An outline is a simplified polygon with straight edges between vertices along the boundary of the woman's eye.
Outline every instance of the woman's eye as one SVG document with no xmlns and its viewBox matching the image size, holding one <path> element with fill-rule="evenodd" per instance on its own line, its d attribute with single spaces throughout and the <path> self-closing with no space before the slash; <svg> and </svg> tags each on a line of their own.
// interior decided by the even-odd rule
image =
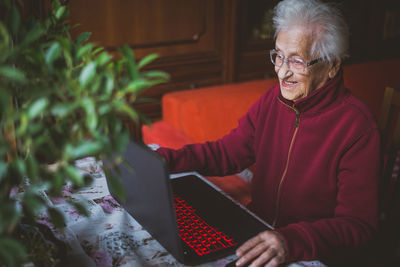
<svg viewBox="0 0 400 267">
<path fill-rule="evenodd" d="M 290 61 L 293 65 L 298 66 L 303 66 L 304 64 L 304 62 L 300 59 L 292 58 Z"/>
</svg>

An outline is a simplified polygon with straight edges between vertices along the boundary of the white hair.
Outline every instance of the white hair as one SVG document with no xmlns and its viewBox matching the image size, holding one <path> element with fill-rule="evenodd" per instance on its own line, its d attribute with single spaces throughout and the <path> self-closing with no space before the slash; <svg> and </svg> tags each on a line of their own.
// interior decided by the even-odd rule
<svg viewBox="0 0 400 267">
<path fill-rule="evenodd" d="M 321 2 L 317 0 L 283 0 L 275 7 L 274 12 L 273 22 L 275 29 L 275 38 L 281 29 L 286 30 L 292 27 L 301 26 L 311 30 L 315 37 L 310 51 L 312 56 L 322 57 L 331 62 L 332 61 L 343 59 L 348 56 L 349 36 L 349 32 L 348 27 L 339 9 L 335 6 L 331 4 Z"/>
</svg>

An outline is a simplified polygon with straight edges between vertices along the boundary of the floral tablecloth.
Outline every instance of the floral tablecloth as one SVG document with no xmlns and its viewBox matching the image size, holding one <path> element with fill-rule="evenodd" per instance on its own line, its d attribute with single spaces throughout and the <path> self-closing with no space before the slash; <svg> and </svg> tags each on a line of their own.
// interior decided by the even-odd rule
<svg viewBox="0 0 400 267">
<path fill-rule="evenodd" d="M 125 267 L 132 266 L 184 266 L 171 255 L 139 224 L 110 196 L 106 181 L 105 175 L 101 168 L 101 163 L 96 162 L 94 158 L 86 158 L 76 162 L 77 167 L 84 173 L 89 174 L 94 178 L 91 186 L 75 191 L 68 187 L 64 189 L 62 198 L 47 200 L 64 212 L 67 226 L 62 230 L 54 230 L 57 237 L 67 243 L 68 249 L 68 258 L 74 267 L 86 266 L 84 267 L 97 266 L 102 267 L 121 266 Z M 80 199 L 87 205 L 90 216 L 86 217 L 80 214 L 70 205 L 65 201 L 69 199 Z M 212 262 L 200 265 L 209 267 L 225 265 L 237 257 L 232 255 L 225 258 Z M 289 266 L 324 266 L 321 262 L 299 262 Z M 38 220 L 45 224 L 49 221 L 45 212 Z"/>
</svg>

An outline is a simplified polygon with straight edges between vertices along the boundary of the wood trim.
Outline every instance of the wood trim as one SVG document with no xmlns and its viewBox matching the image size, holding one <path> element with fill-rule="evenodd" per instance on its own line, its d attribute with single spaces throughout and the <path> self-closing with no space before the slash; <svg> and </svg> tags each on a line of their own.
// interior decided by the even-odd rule
<svg viewBox="0 0 400 267">
<path fill-rule="evenodd" d="M 225 0 L 223 3 L 225 12 L 224 21 L 223 20 L 224 26 L 223 30 L 225 35 L 221 50 L 225 52 L 223 54 L 224 60 L 223 75 L 223 79 L 224 83 L 231 83 L 235 81 L 237 70 L 237 65 L 238 61 L 237 55 L 238 55 L 237 51 L 238 47 L 237 42 L 239 38 L 238 20 L 239 14 L 239 0 Z"/>
<path fill-rule="evenodd" d="M 133 49 L 144 48 L 148 48 L 171 46 L 182 44 L 184 44 L 197 43 L 206 32 L 207 31 L 206 6 L 206 0 L 202 0 L 202 9 L 201 13 L 202 15 L 202 24 L 200 29 L 199 32 L 194 33 L 189 36 L 186 37 L 181 39 L 171 41 L 165 40 L 167 41 L 148 43 L 138 43 L 130 44 L 129 46 Z M 105 46 L 106 49 L 110 51 L 114 51 L 118 49 L 120 47 L 112 46 Z"/>
<path fill-rule="evenodd" d="M 150 69 L 156 69 L 165 71 L 171 75 L 170 81 L 166 84 L 154 87 L 144 93 L 150 96 L 153 96 L 164 93 L 172 89 L 161 89 L 171 87 L 176 90 L 175 86 L 170 86 L 173 84 L 187 82 L 188 86 L 185 89 L 199 87 L 198 81 L 206 81 L 211 79 L 215 80 L 217 79 L 219 84 L 223 82 L 222 76 L 223 68 L 223 59 L 220 54 L 214 51 L 170 57 L 161 58 L 143 70 Z"/>
</svg>

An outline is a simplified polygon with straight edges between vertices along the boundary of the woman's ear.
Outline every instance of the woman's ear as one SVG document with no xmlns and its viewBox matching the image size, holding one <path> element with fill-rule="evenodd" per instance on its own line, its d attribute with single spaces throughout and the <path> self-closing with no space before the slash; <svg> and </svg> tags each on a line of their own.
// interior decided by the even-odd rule
<svg viewBox="0 0 400 267">
<path fill-rule="evenodd" d="M 334 78 L 340 69 L 340 68 L 342 61 L 340 60 L 334 60 L 336 61 L 332 62 L 329 70 L 328 75 L 330 79 Z"/>
</svg>

